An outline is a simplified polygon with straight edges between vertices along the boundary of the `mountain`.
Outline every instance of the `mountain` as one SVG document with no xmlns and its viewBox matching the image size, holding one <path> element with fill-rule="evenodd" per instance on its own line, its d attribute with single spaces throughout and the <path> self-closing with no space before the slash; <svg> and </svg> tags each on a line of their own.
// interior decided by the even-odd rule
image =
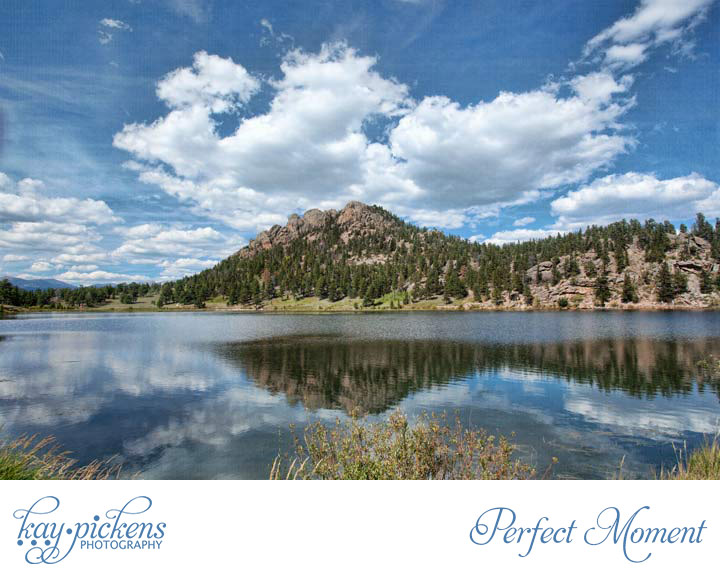
<svg viewBox="0 0 720 580">
<path fill-rule="evenodd" d="M 292 215 L 285 226 L 276 225 L 256 237 L 247 246 L 209 270 L 162 286 L 160 304 L 178 303 L 202 305 L 207 300 L 245 308 L 279 309 L 438 308 L 490 309 L 569 308 L 590 309 L 605 306 L 621 308 L 720 307 L 720 219 L 712 225 L 699 213 L 691 229 L 683 226 L 678 230 L 669 222 L 629 220 L 538 240 L 500 246 L 478 243 L 409 224 L 382 208 L 352 201 L 341 210 L 310 210 L 302 216 Z"/>
<path fill-rule="evenodd" d="M 42 290 L 51 289 L 74 288 L 76 287 L 72 285 L 55 279 L 29 279 L 7 276 L 0 276 L 0 279 L 7 279 L 10 283 L 19 288 L 25 290 Z"/>
</svg>

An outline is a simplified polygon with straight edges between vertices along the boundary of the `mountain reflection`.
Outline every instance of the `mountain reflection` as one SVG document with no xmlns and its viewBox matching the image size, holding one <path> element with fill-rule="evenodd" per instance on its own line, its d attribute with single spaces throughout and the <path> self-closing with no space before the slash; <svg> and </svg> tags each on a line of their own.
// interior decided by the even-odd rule
<svg viewBox="0 0 720 580">
<path fill-rule="evenodd" d="M 478 374 L 490 375 L 504 371 L 514 371 L 590 385 L 606 391 L 621 391 L 635 398 L 674 397 L 709 389 L 720 398 L 720 381 L 706 379 L 699 370 L 698 361 L 720 353 L 720 341 L 713 339 L 690 341 L 661 341 L 645 339 L 612 339 L 540 344 L 488 344 L 450 341 L 356 340 L 338 336 L 294 336 L 223 345 L 216 347 L 224 360 L 240 367 L 253 383 L 274 393 L 283 393 L 291 404 L 301 403 L 307 409 L 342 409 L 348 412 L 379 413 L 398 403 L 412 392 L 442 386 Z"/>
</svg>

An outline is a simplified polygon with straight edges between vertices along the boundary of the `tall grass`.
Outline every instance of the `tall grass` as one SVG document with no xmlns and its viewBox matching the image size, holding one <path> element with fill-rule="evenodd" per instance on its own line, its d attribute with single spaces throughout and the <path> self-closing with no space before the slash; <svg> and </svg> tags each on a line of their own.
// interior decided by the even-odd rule
<svg viewBox="0 0 720 580">
<path fill-rule="evenodd" d="M 720 441 L 717 436 L 711 440 L 706 440 L 702 446 L 689 453 L 686 447 L 676 452 L 677 458 L 677 463 L 671 470 L 661 470 L 660 475 L 660 479 L 669 480 L 720 480 Z"/>
<path fill-rule="evenodd" d="M 411 426 L 405 414 L 396 411 L 384 422 L 372 422 L 354 417 L 346 421 L 337 420 L 332 427 L 319 422 L 306 426 L 302 439 L 294 434 L 294 452 L 292 456 L 276 457 L 271 469 L 270 479 L 372 480 L 389 479 L 397 480 L 462 479 L 526 479 L 536 476 L 533 468 L 513 458 L 515 447 L 507 438 L 490 435 L 484 431 L 464 428 L 457 416 L 454 422 L 449 422 L 445 414 L 421 415 L 415 424 Z"/>
<path fill-rule="evenodd" d="M 121 465 L 115 465 L 112 461 L 94 461 L 82 467 L 77 467 L 77 462 L 69 457 L 69 452 L 63 452 L 52 437 L 39 438 L 33 435 L 21 437 L 11 441 L 0 441 L 0 480 L 46 480 L 50 479 L 75 480 L 99 480 L 117 478 L 120 473 Z"/>
</svg>

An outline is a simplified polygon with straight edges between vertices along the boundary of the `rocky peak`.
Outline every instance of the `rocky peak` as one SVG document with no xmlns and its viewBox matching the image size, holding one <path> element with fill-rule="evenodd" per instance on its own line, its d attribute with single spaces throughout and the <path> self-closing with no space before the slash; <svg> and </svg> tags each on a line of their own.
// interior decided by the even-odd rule
<svg viewBox="0 0 720 580">
<path fill-rule="evenodd" d="M 294 214 L 290 215 L 286 226 L 276 225 L 261 233 L 238 253 L 242 255 L 251 255 L 260 250 L 269 248 L 275 245 L 287 245 L 297 238 L 305 237 L 309 240 L 315 239 L 323 228 L 335 221 L 341 232 L 341 238 L 345 242 L 355 233 L 370 233 L 393 225 L 392 220 L 384 213 L 373 207 L 358 201 L 351 201 L 340 211 L 332 209 L 323 211 L 319 209 L 309 209 L 301 216 Z"/>
</svg>

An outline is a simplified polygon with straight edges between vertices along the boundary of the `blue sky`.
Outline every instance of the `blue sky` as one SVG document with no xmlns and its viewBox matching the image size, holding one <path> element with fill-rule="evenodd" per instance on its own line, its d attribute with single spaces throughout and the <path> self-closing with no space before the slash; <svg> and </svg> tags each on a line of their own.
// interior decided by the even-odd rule
<svg viewBox="0 0 720 580">
<path fill-rule="evenodd" d="M 352 199 L 381 204 L 413 222 L 471 238 L 504 243 L 626 218 L 690 221 L 697 210 L 720 217 L 720 116 L 720 9 L 714 0 L 641 0 L 637 2 L 379 0 L 375 2 L 238 2 L 182 0 L 117 0 L 104 2 L 5 0 L 0 8 L 0 273 L 55 278 L 78 284 L 171 279 L 201 270 L 238 249 L 263 229 L 313 207 L 340 207 Z"/>
</svg>

